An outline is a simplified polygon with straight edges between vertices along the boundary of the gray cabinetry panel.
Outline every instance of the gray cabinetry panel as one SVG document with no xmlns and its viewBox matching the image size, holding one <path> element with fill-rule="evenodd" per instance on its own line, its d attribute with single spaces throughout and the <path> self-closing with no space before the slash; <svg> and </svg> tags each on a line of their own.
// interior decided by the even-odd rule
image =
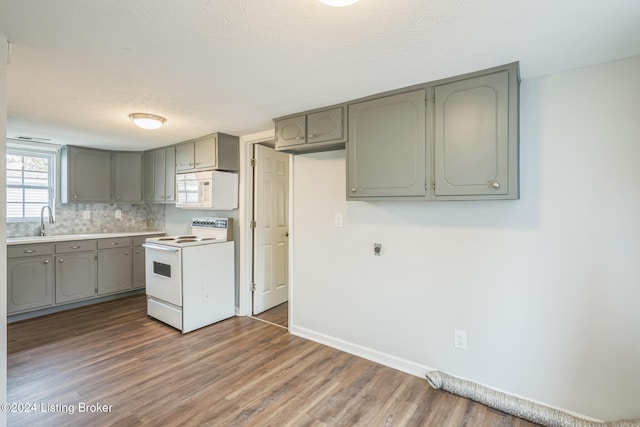
<svg viewBox="0 0 640 427">
<path fill-rule="evenodd" d="M 215 133 L 198 138 L 194 140 L 181 143 L 176 146 L 176 158 L 175 162 L 176 172 L 200 170 L 209 170 L 213 169 L 229 171 L 239 171 L 239 138 L 235 136 L 219 133 Z"/>
<path fill-rule="evenodd" d="M 119 202 L 138 202 L 142 201 L 142 154 L 138 152 L 114 152 L 112 156 L 113 164 L 113 191 L 112 200 Z"/>
<path fill-rule="evenodd" d="M 509 80 L 509 71 L 502 72 L 470 78 L 435 87 L 434 164 L 435 196 L 485 196 L 506 195 L 510 194 L 509 169 L 509 124 L 510 93 Z"/>
<path fill-rule="evenodd" d="M 50 254 L 49 256 L 30 256 L 22 258 L 12 258 L 7 260 L 7 312 L 10 314 L 49 306 L 53 304 L 53 258 Z"/>
<path fill-rule="evenodd" d="M 346 138 L 345 129 L 345 109 L 343 106 L 275 120 L 276 150 L 291 152 L 314 152 L 339 149 L 343 149 Z"/>
<path fill-rule="evenodd" d="M 276 139 L 276 148 L 281 149 L 279 148 L 301 145 L 306 143 L 306 116 L 303 115 L 286 119 L 280 120 L 275 123 Z"/>
<path fill-rule="evenodd" d="M 62 202 L 109 202 L 111 198 L 110 186 L 111 176 L 111 161 L 110 152 L 106 151 L 88 149 L 72 146 L 64 146 L 61 159 L 62 169 Z"/>
<path fill-rule="evenodd" d="M 142 245 L 133 245 L 133 283 L 132 285 L 134 289 L 144 288 L 146 283 L 145 266 L 145 251 Z"/>
<path fill-rule="evenodd" d="M 175 172 L 176 150 L 174 146 L 144 152 L 144 201 L 162 203 L 171 202 L 175 201 Z"/>
<path fill-rule="evenodd" d="M 349 119 L 349 141 L 347 145 L 347 199 L 357 199 L 371 197 L 406 197 L 425 196 L 426 164 L 426 110 L 425 101 L 426 91 L 423 89 L 415 91 L 393 95 L 349 105 L 348 115 Z"/>
<path fill-rule="evenodd" d="M 344 131 L 344 108 L 341 107 L 310 114 L 307 117 L 307 142 L 310 144 L 316 144 L 331 141 L 340 141 L 344 142 L 345 138 Z"/>
<path fill-rule="evenodd" d="M 132 289 L 132 247 L 100 250 L 98 253 L 98 295 L 102 295 L 120 292 Z"/>
<path fill-rule="evenodd" d="M 96 251 L 90 252 L 82 252 L 56 255 L 55 260 L 56 270 L 55 274 L 56 280 L 56 303 L 63 303 L 91 298 L 96 295 Z"/>
</svg>

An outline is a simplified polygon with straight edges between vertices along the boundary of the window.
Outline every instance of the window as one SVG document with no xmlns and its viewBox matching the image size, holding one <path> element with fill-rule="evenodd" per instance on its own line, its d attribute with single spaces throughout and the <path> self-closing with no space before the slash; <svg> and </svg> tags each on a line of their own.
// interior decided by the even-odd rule
<svg viewBox="0 0 640 427">
<path fill-rule="evenodd" d="M 7 221 L 35 220 L 39 221 L 42 208 L 47 205 L 54 207 L 54 172 L 55 154 L 8 148 L 6 168 L 7 172 Z"/>
</svg>

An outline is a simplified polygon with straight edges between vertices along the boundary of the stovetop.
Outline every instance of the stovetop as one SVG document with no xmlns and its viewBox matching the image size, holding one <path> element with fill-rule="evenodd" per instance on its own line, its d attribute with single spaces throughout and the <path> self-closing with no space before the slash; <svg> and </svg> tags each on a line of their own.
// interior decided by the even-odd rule
<svg viewBox="0 0 640 427">
<path fill-rule="evenodd" d="M 219 243 L 232 240 L 232 219 L 228 218 L 197 217 L 192 219 L 190 230 L 191 234 L 148 238 L 145 242 L 171 246 L 176 247 L 181 247 L 197 245 Z"/>
</svg>

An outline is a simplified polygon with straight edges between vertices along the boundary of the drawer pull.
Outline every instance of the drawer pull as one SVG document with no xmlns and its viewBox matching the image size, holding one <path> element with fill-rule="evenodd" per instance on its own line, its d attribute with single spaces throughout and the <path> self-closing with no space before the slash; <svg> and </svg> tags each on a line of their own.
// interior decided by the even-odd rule
<svg viewBox="0 0 640 427">
<path fill-rule="evenodd" d="M 65 260 L 61 258 L 60 260 L 59 258 L 59 263 L 63 263 L 64 261 Z"/>
<path fill-rule="evenodd" d="M 129 255 L 129 254 L 128 250 L 126 253 L 125 251 L 125 255 Z"/>
<path fill-rule="evenodd" d="M 71 249 L 77 249 L 81 248 L 81 246 L 72 246 Z"/>
<path fill-rule="evenodd" d="M 111 242 L 111 246 L 112 244 L 114 246 L 119 244 L 119 242 Z"/>
<path fill-rule="evenodd" d="M 35 250 L 24 250 L 24 253 L 30 254 L 35 252 Z"/>
<path fill-rule="evenodd" d="M 47 260 L 46 258 L 44 261 L 44 264 L 48 264 L 49 262 L 48 258 Z"/>
</svg>

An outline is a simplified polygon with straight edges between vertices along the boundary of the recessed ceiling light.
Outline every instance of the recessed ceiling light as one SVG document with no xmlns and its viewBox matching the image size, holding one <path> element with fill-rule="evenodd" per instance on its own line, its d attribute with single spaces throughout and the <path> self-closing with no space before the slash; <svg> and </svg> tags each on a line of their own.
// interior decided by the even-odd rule
<svg viewBox="0 0 640 427">
<path fill-rule="evenodd" d="M 322 3 L 331 6 L 338 7 L 342 7 L 351 5 L 355 3 L 360 0 L 318 0 Z"/>
<path fill-rule="evenodd" d="M 162 125 L 166 120 L 165 118 L 157 115 L 145 113 L 133 113 L 128 116 L 133 122 L 137 126 L 144 129 L 156 129 L 162 126 Z"/>
</svg>

